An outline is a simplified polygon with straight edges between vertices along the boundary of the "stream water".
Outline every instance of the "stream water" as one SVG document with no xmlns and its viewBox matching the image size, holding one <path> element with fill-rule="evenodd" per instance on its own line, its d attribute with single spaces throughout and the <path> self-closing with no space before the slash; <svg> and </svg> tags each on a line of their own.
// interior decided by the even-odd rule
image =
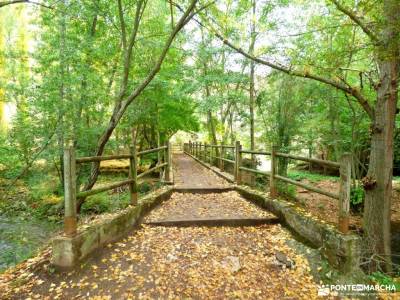
<svg viewBox="0 0 400 300">
<path fill-rule="evenodd" d="M 52 222 L 28 219 L 20 217 L 9 217 L 0 215 L 0 272 L 4 271 L 7 268 L 14 265 L 35 254 L 36 251 L 46 244 L 59 228 L 59 225 Z"/>
</svg>

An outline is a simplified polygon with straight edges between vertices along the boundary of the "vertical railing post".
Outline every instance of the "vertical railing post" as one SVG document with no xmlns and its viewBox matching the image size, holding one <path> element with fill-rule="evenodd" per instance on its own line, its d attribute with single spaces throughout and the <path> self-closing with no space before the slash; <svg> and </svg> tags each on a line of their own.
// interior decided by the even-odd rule
<svg viewBox="0 0 400 300">
<path fill-rule="evenodd" d="M 76 186 L 76 165 L 75 150 L 73 146 L 70 146 L 64 149 L 64 197 L 65 201 L 64 224 L 64 233 L 68 236 L 72 236 L 76 234 L 77 230 L 77 215 Z"/>
<path fill-rule="evenodd" d="M 344 233 L 348 233 L 349 229 L 350 204 L 351 175 L 351 154 L 345 152 L 342 156 L 340 160 L 340 180 L 339 203 L 339 214 L 338 227 L 340 232 Z"/>
<path fill-rule="evenodd" d="M 224 150 L 223 145 L 221 142 L 220 150 L 219 163 L 219 167 L 222 172 L 224 171 L 224 160 L 223 162 L 224 154 L 223 156 Z"/>
<path fill-rule="evenodd" d="M 235 146 L 235 173 L 234 171 L 235 180 L 236 184 L 240 185 L 242 180 L 241 177 L 241 172 L 240 168 L 242 164 L 242 152 L 241 154 L 242 147 L 240 143 L 240 141 L 236 141 Z"/>
<path fill-rule="evenodd" d="M 270 186 L 269 188 L 270 192 L 270 196 L 271 198 L 275 198 L 276 197 L 278 193 L 277 192 L 275 176 L 276 172 L 276 166 L 277 162 L 276 158 L 277 146 L 273 146 L 272 148 L 271 155 L 271 162 L 270 181 Z"/>
<path fill-rule="evenodd" d="M 132 183 L 129 185 L 130 193 L 130 197 L 131 205 L 137 205 L 138 199 L 138 192 L 137 173 L 137 169 L 138 163 L 136 151 L 136 147 L 135 145 L 131 147 L 130 148 L 130 152 L 131 158 L 129 159 L 130 163 L 129 174 L 130 179 L 132 179 Z"/>
<path fill-rule="evenodd" d="M 203 158 L 205 163 L 207 163 L 207 156 L 208 146 L 206 142 L 204 144 L 204 157 Z"/>
<path fill-rule="evenodd" d="M 192 155 L 192 143 L 193 142 L 189 141 L 189 149 L 188 153 Z"/>
<path fill-rule="evenodd" d="M 172 154 L 171 144 L 168 140 L 166 143 L 167 148 L 165 150 L 165 154 L 164 152 L 165 157 L 165 161 L 167 164 L 164 171 L 165 175 L 165 180 L 166 182 L 170 182 L 171 181 L 170 172 L 171 174 L 172 160 L 171 158 Z"/>
<path fill-rule="evenodd" d="M 199 149 L 198 158 L 201 162 L 202 154 L 202 144 L 200 141 L 199 145 Z"/>
</svg>

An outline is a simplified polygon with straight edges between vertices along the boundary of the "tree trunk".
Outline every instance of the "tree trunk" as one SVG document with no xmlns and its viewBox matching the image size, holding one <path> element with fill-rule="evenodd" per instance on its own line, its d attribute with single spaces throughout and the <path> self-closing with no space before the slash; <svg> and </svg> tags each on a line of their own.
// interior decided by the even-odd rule
<svg viewBox="0 0 400 300">
<path fill-rule="evenodd" d="M 59 162 L 60 166 L 60 182 L 61 186 L 64 186 L 64 156 L 63 158 L 65 140 L 64 139 L 64 111 L 65 85 L 64 85 L 66 65 L 65 57 L 66 39 L 66 16 L 62 14 L 60 22 L 60 46 L 59 50 L 60 70 L 59 69 L 60 75 L 59 82 L 60 80 L 59 91 L 59 102 L 57 114 L 58 114 L 58 120 L 57 137 Z M 63 6 L 65 9 L 65 3 L 63 0 Z"/>
<path fill-rule="evenodd" d="M 400 2 L 397 0 L 388 0 L 384 2 L 384 15 L 387 21 L 383 23 L 382 38 L 382 43 L 379 47 L 378 58 L 378 63 L 380 75 L 380 81 L 378 85 L 374 119 L 371 130 L 372 134 L 371 141 L 371 149 L 369 167 L 367 176 L 363 180 L 364 185 L 366 192 L 364 216 L 364 229 L 366 234 L 367 250 L 370 254 L 375 254 L 375 259 L 371 265 L 372 270 L 378 270 L 382 269 L 388 272 L 392 270 L 391 261 L 391 233 L 390 229 L 391 211 L 392 178 L 393 166 L 393 142 L 398 93 L 398 85 L 400 65 L 399 50 L 400 28 Z"/>
<path fill-rule="evenodd" d="M 391 249 L 390 229 L 391 207 L 392 178 L 393 166 L 393 139 L 397 101 L 397 79 L 393 81 L 398 75 L 398 67 L 395 63 L 385 62 L 380 63 L 381 79 L 381 85 L 378 90 L 378 94 L 375 113 L 375 119 L 372 126 L 372 130 L 371 149 L 368 174 L 364 180 L 364 184 L 366 191 L 364 218 L 364 227 L 367 237 L 367 248 L 369 252 L 380 256 L 380 262 L 371 264 L 373 269 L 382 267 L 382 259 L 385 263 L 385 271 L 391 271 L 390 261 Z"/>
<path fill-rule="evenodd" d="M 250 83 L 249 94 L 249 102 L 250 124 L 250 149 L 255 151 L 255 119 L 254 115 L 255 97 L 255 63 L 252 59 L 250 62 L 250 72 L 249 79 Z M 252 12 L 251 25 L 249 54 L 254 55 L 254 50 L 256 38 L 255 24 L 256 16 L 256 1 L 252 0 Z M 251 158 L 252 168 L 255 169 L 256 167 L 256 157 L 252 153 Z M 253 186 L 255 183 L 255 175 L 251 173 L 251 185 Z"/>
</svg>

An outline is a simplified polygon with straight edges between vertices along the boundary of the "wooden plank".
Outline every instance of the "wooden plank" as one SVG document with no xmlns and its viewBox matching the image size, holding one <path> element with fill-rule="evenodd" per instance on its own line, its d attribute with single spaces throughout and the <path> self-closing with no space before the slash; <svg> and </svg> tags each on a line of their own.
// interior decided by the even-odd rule
<svg viewBox="0 0 400 300">
<path fill-rule="evenodd" d="M 172 179 L 169 178 L 171 178 L 170 174 L 172 169 L 171 148 L 171 143 L 169 142 L 167 142 L 167 147 L 168 147 L 165 152 L 165 160 L 167 164 L 167 165 L 165 168 L 165 181 L 168 182 Z"/>
<path fill-rule="evenodd" d="M 231 191 L 234 191 L 234 187 L 208 187 L 204 188 L 194 187 L 175 187 L 173 192 L 186 193 L 206 194 L 215 193 L 223 193 Z"/>
<path fill-rule="evenodd" d="M 270 172 L 263 171 L 249 168 L 244 167 L 240 167 L 240 171 L 241 170 L 257 174 L 268 176 L 270 175 Z"/>
<path fill-rule="evenodd" d="M 317 159 L 299 156 L 286 153 L 277 152 L 276 155 L 277 156 L 291 159 L 304 161 L 318 164 L 323 165 L 329 166 L 334 168 L 338 168 L 340 167 L 340 163 L 334 162 L 333 161 Z"/>
<path fill-rule="evenodd" d="M 161 220 L 144 222 L 144 224 L 155 226 L 170 226 L 179 227 L 202 226 L 212 227 L 217 226 L 231 226 L 235 227 L 240 226 L 254 226 L 268 224 L 279 224 L 279 219 L 275 217 L 269 218 L 223 218 L 185 219 L 163 219 Z"/>
<path fill-rule="evenodd" d="M 138 156 L 144 155 L 147 154 L 152 153 L 166 149 L 166 146 L 161 146 L 161 147 L 150 149 L 138 152 L 137 155 Z"/>
<path fill-rule="evenodd" d="M 235 169 L 234 176 L 236 184 L 240 185 L 242 180 L 241 171 L 240 169 L 242 164 L 242 158 L 241 151 L 242 147 L 240 143 L 240 141 L 236 141 L 235 148 Z"/>
<path fill-rule="evenodd" d="M 271 155 L 271 152 L 258 150 L 253 151 L 251 150 L 241 150 L 241 153 L 249 154 L 260 155 Z"/>
<path fill-rule="evenodd" d="M 270 178 L 269 189 L 270 197 L 273 198 L 277 197 L 278 194 L 275 182 L 275 175 L 277 167 L 276 154 L 278 148 L 274 145 L 272 148 L 271 157 L 271 165 Z"/>
<path fill-rule="evenodd" d="M 219 163 L 219 167 L 221 172 L 224 172 L 224 160 L 223 160 L 225 152 L 222 143 L 220 146 L 220 152 Z"/>
<path fill-rule="evenodd" d="M 137 177 L 138 179 L 153 172 L 166 166 L 167 164 L 168 163 L 165 163 L 158 165 L 144 172 L 140 173 Z"/>
<path fill-rule="evenodd" d="M 64 199 L 65 203 L 64 216 L 64 233 L 68 236 L 74 236 L 77 232 L 77 214 L 76 191 L 77 188 L 76 183 L 76 167 L 75 150 L 73 146 L 64 149 Z"/>
<path fill-rule="evenodd" d="M 340 231 L 345 234 L 349 232 L 350 210 L 350 201 L 351 179 L 351 154 L 346 153 L 341 157 L 340 164 L 340 180 L 339 203 L 339 215 L 338 226 Z"/>
<path fill-rule="evenodd" d="M 111 160 L 118 159 L 130 159 L 132 155 L 128 154 L 123 154 L 125 155 L 117 155 L 101 156 L 83 157 L 78 158 L 76 159 L 76 163 L 80 164 L 82 163 L 95 162 Z"/>
<path fill-rule="evenodd" d="M 233 160 L 228 159 L 224 158 L 221 158 L 223 161 L 231 163 L 235 163 L 235 161 Z"/>
<path fill-rule="evenodd" d="M 132 181 L 130 185 L 130 194 L 131 204 L 133 205 L 137 205 L 138 198 L 138 194 L 137 175 L 137 161 L 136 150 L 136 146 L 132 146 L 134 147 L 131 147 L 131 154 L 132 158 L 130 160 L 130 169 L 129 176 Z"/>
<path fill-rule="evenodd" d="M 278 179 L 283 181 L 294 185 L 299 186 L 310 191 L 318 193 L 335 199 L 339 199 L 339 195 L 338 194 L 334 194 L 306 184 L 290 179 L 279 175 L 275 175 L 274 178 Z"/>
<path fill-rule="evenodd" d="M 118 182 L 94 189 L 78 193 L 77 196 L 77 198 L 83 198 L 96 194 L 109 190 L 123 186 L 133 183 L 133 179 L 129 179 L 127 180 Z"/>
</svg>

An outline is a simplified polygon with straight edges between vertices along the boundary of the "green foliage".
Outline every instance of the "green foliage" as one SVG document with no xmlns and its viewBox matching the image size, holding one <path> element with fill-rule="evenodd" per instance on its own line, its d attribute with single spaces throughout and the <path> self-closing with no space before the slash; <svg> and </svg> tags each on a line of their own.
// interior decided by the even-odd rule
<svg viewBox="0 0 400 300">
<path fill-rule="evenodd" d="M 364 206 L 365 192 L 364 188 L 360 185 L 356 186 L 352 186 L 351 188 L 350 195 L 350 207 L 352 211 L 357 212 L 361 212 Z"/>
<path fill-rule="evenodd" d="M 339 180 L 339 178 L 334 176 L 329 176 L 321 174 L 316 173 L 312 173 L 305 171 L 290 170 L 287 175 L 289 178 L 298 181 L 304 180 L 308 180 L 312 182 L 319 182 L 324 180 L 337 181 Z"/>
<path fill-rule="evenodd" d="M 125 208 L 130 205 L 130 201 L 128 193 L 119 194 L 119 193 L 112 194 L 106 193 L 100 193 L 87 198 L 83 205 L 82 204 L 81 212 L 87 214 L 99 214 L 107 212 L 112 212 L 121 209 Z"/>
<path fill-rule="evenodd" d="M 391 277 L 386 274 L 379 272 L 373 272 L 370 276 L 369 274 L 369 278 L 380 285 L 390 286 L 394 286 L 395 288 L 395 292 L 396 292 L 400 291 L 400 282 L 399 278 L 394 279 L 396 278 Z"/>
<path fill-rule="evenodd" d="M 278 181 L 276 184 L 276 186 L 278 193 L 279 194 L 290 199 L 295 199 L 296 195 L 296 187 L 293 185 Z"/>
<path fill-rule="evenodd" d="M 139 193 L 144 194 L 150 192 L 152 190 L 152 186 L 148 183 L 146 182 L 140 183 L 138 187 Z"/>
</svg>

